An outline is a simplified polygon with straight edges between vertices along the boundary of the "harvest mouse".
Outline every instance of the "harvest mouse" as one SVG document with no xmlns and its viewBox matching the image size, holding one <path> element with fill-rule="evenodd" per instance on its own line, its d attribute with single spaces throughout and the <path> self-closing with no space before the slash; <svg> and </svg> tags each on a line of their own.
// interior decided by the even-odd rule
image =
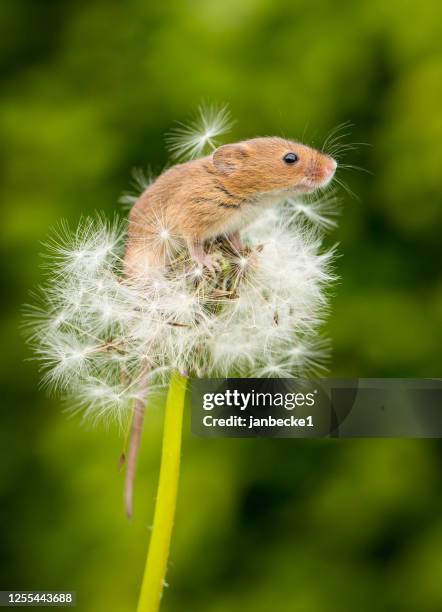
<svg viewBox="0 0 442 612">
<path fill-rule="evenodd" d="M 252 139 L 219 147 L 209 156 L 173 166 L 158 177 L 140 196 L 130 212 L 128 234 L 124 263 L 125 272 L 128 277 L 143 278 L 154 272 L 163 270 L 182 246 L 187 246 L 191 257 L 199 267 L 213 271 L 216 266 L 209 254 L 204 251 L 204 243 L 225 235 L 235 250 L 242 251 L 240 232 L 266 208 L 276 205 L 291 196 L 314 191 L 329 184 L 334 175 L 338 163 L 330 156 L 302 144 L 277 137 L 265 137 Z M 125 485 L 125 503 L 128 516 L 132 515 L 132 496 L 136 462 L 144 415 L 144 400 L 141 396 L 136 402 L 129 447 Z"/>
<path fill-rule="evenodd" d="M 204 250 L 204 242 L 225 235 L 236 250 L 242 250 L 240 232 L 259 215 L 263 209 L 278 204 L 288 197 L 325 187 L 333 178 L 338 163 L 332 157 L 300 143 L 277 137 L 261 137 L 219 147 L 209 156 L 173 166 L 158 177 L 139 197 L 132 209 L 129 218 L 128 239 L 125 256 L 125 272 L 130 276 L 143 276 L 151 270 L 164 268 L 170 260 L 177 245 L 187 245 L 192 258 L 198 266 L 213 270 L 214 266 L 212 259 Z"/>
</svg>

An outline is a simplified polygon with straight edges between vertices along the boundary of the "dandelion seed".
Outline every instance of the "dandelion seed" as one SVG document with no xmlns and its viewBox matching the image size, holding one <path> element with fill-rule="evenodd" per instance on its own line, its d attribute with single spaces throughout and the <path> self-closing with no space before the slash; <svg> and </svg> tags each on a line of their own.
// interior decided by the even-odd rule
<svg viewBox="0 0 442 612">
<path fill-rule="evenodd" d="M 289 348 L 286 354 L 289 361 L 292 365 L 299 368 L 300 375 L 304 377 L 309 376 L 318 376 L 323 375 L 327 370 L 327 365 L 330 360 L 331 354 L 331 345 L 328 339 L 319 338 L 310 340 L 306 339 L 298 344 Z"/>
<path fill-rule="evenodd" d="M 61 222 L 59 226 L 55 231 L 53 237 L 46 245 L 47 252 L 46 259 L 47 264 L 53 271 L 63 277 L 78 274 L 87 273 L 91 275 L 99 272 L 110 256 L 114 257 L 117 245 L 121 244 L 122 232 L 121 222 L 110 222 L 104 219 L 99 218 L 87 218 L 79 224 L 75 231 L 71 231 L 65 222 Z"/>
<path fill-rule="evenodd" d="M 183 245 L 182 237 L 174 231 L 173 223 L 165 215 L 162 211 L 158 211 L 154 214 L 150 214 L 147 218 L 143 218 L 140 222 L 131 221 L 135 231 L 132 236 L 133 242 L 145 248 L 147 247 L 149 251 L 156 254 L 159 259 L 165 258 L 167 260 L 173 259 Z"/>
<path fill-rule="evenodd" d="M 153 174 L 150 169 L 144 170 L 140 168 L 134 168 L 132 171 L 132 185 L 133 189 L 131 191 L 125 192 L 120 196 L 119 201 L 122 205 L 128 208 L 133 206 L 140 196 L 155 179 Z"/>
<path fill-rule="evenodd" d="M 215 149 L 218 145 L 218 137 L 226 133 L 231 129 L 233 122 L 227 106 L 218 107 L 214 106 L 200 106 L 198 116 L 190 125 L 180 124 L 167 135 L 166 140 L 169 149 L 173 157 L 177 159 L 195 159 Z"/>
<path fill-rule="evenodd" d="M 290 198 L 285 202 L 287 213 L 293 223 L 301 222 L 305 220 L 313 225 L 326 231 L 329 231 L 336 228 L 337 224 L 337 217 L 339 214 L 339 206 L 336 197 L 334 197 L 333 192 L 329 192 L 327 196 L 310 198 L 304 201 L 300 199 Z"/>
</svg>

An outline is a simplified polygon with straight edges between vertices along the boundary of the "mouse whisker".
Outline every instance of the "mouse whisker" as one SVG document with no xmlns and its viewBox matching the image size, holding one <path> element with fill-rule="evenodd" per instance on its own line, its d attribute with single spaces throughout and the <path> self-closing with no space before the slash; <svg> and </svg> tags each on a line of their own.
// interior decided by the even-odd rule
<svg viewBox="0 0 442 612">
<path fill-rule="evenodd" d="M 347 129 L 353 127 L 353 123 L 346 121 L 332 128 L 328 135 L 325 139 L 321 148 L 324 152 L 328 146 L 333 142 L 349 135 L 352 132 L 345 133 L 341 133 Z"/>
<path fill-rule="evenodd" d="M 368 174 L 373 175 L 373 172 L 363 167 L 357 165 L 349 164 L 339 164 L 339 168 L 346 170 L 355 170 L 367 173 Z"/>
<path fill-rule="evenodd" d="M 353 199 L 360 201 L 360 197 L 348 186 L 348 184 L 341 179 L 335 176 L 333 180 L 341 187 L 342 187 L 347 194 Z"/>
<path fill-rule="evenodd" d="M 335 148 L 339 150 L 340 149 L 344 149 L 348 148 L 351 150 L 356 150 L 358 147 L 363 146 L 372 146 L 368 143 L 364 142 L 358 142 L 354 141 L 356 142 L 350 142 L 346 143 L 344 142 L 340 143 L 338 142 L 334 145 L 331 147 L 329 147 L 329 150 Z"/>
</svg>

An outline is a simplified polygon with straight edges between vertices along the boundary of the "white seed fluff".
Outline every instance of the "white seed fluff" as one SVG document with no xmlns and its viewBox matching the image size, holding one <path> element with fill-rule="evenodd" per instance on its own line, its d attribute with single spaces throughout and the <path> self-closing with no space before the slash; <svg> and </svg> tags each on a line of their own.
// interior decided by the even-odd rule
<svg viewBox="0 0 442 612">
<path fill-rule="evenodd" d="M 72 233 L 65 227 L 50 243 L 48 284 L 40 291 L 42 306 L 30 309 L 31 340 L 45 369 L 44 383 L 73 397 L 75 406 L 82 405 L 93 419 L 112 416 L 121 421 L 139 391 L 145 366 L 149 365 L 149 378 L 153 386 L 164 385 L 171 370 L 178 369 L 195 376 L 291 377 L 321 374 L 329 354 L 329 346 L 318 337 L 318 330 L 327 311 L 327 287 L 334 279 L 332 272 L 333 250 L 321 251 L 321 238 L 317 231 L 303 223 L 296 225 L 289 207 L 266 211 L 244 234 L 249 249 L 241 256 L 231 250 L 226 242 L 218 241 L 208 247 L 221 263 L 221 270 L 215 277 L 197 267 L 184 253 L 163 273 L 147 275 L 143 281 L 125 278 L 120 271 L 124 248 L 124 224 L 110 224 L 102 219 L 84 219 Z"/>
<path fill-rule="evenodd" d="M 173 158 L 178 159 L 193 159 L 215 149 L 218 145 L 218 137 L 228 132 L 233 124 L 232 118 L 229 110 L 227 106 L 218 107 L 216 106 L 201 106 L 198 111 L 198 115 L 196 119 L 189 124 L 180 124 L 166 135 L 166 142 Z"/>
</svg>

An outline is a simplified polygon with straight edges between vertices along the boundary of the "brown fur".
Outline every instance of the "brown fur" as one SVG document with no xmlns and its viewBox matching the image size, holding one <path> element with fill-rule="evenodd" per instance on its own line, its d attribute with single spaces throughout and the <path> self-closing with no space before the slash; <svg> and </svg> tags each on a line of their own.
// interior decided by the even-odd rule
<svg viewBox="0 0 442 612">
<path fill-rule="evenodd" d="M 302 144 L 274 137 L 252 139 L 235 144 L 221 146 L 210 156 L 174 166 L 163 173 L 141 195 L 131 211 L 129 218 L 129 229 L 125 260 L 125 266 L 127 274 L 142 274 L 149 269 L 164 266 L 170 256 L 166 246 L 171 241 L 161 240 L 161 230 L 167 231 L 173 242 L 187 244 L 193 257 L 202 265 L 210 265 L 201 248 L 204 241 L 225 234 L 233 237 L 235 243 L 239 245 L 239 231 L 257 215 L 263 207 L 275 204 L 290 195 L 311 191 L 328 183 L 333 176 L 337 163 L 328 156 Z M 283 160 L 284 155 L 290 152 L 296 153 L 300 159 L 295 163 L 288 165 Z"/>
</svg>

